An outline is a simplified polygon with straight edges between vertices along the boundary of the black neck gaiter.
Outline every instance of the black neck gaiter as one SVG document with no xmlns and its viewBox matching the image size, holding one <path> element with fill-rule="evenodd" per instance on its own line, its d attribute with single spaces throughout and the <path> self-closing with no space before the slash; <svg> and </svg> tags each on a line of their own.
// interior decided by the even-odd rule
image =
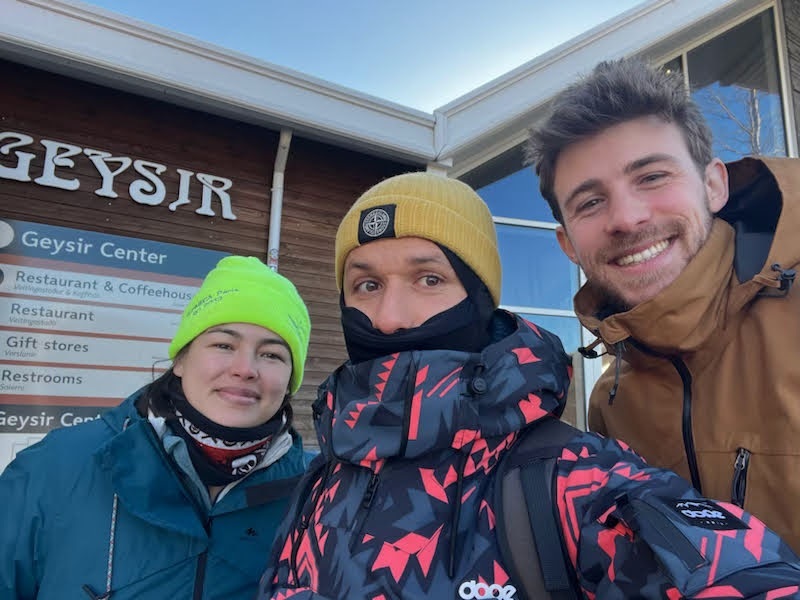
<svg viewBox="0 0 800 600">
<path fill-rule="evenodd" d="M 361 311 L 344 305 L 343 295 L 340 295 L 341 319 L 346 346 L 351 362 L 355 364 L 393 353 L 414 350 L 452 350 L 468 352 L 480 352 L 490 341 L 488 326 L 494 310 L 494 303 L 486 286 L 465 263 L 447 248 L 439 246 L 447 257 L 467 293 L 467 297 L 455 306 L 433 316 L 418 327 L 389 334 L 385 334 L 373 327 L 369 318 Z"/>
<path fill-rule="evenodd" d="M 267 452 L 274 436 L 281 431 L 285 424 L 284 411 L 281 410 L 266 423 L 253 427 L 227 427 L 210 420 L 191 405 L 185 397 L 178 378 L 176 384 L 170 387 L 169 398 L 173 413 L 165 416 L 167 424 L 174 433 L 184 439 L 193 465 L 203 483 L 208 486 L 217 486 L 226 485 L 243 477 L 256 467 Z"/>
</svg>

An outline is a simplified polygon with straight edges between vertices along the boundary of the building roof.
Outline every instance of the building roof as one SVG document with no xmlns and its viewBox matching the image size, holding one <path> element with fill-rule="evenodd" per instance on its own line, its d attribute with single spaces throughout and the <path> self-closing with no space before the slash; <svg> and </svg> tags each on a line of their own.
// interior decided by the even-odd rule
<svg viewBox="0 0 800 600">
<path fill-rule="evenodd" d="M 419 165 L 438 162 L 458 176 L 519 144 L 547 101 L 579 73 L 588 70 L 599 60 L 637 54 L 664 61 L 681 48 L 704 37 L 711 30 L 774 4 L 768 0 L 650 0 L 448 103 L 431 114 L 391 102 L 120 15 L 74 0 L 0 0 L 0 57 L 62 74 L 274 129 L 287 127 L 309 138 Z"/>
</svg>

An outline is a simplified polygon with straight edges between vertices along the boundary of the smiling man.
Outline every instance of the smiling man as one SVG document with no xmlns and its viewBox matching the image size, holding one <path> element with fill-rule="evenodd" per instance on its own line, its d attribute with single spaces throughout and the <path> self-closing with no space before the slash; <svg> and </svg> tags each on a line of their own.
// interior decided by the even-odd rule
<svg viewBox="0 0 800 600">
<path fill-rule="evenodd" d="M 559 243 L 572 260 L 580 264 L 590 278 L 622 311 L 654 297 L 677 278 L 707 239 L 712 226 L 712 212 L 717 212 L 727 201 L 727 171 L 720 159 L 713 159 L 703 169 L 695 165 L 679 128 L 657 116 L 643 116 L 602 131 L 594 137 L 564 149 L 559 159 L 554 184 L 555 197 L 565 199 L 562 214 L 566 227 L 557 229 Z M 614 148 L 614 152 L 604 152 L 604 148 Z"/>
<path fill-rule="evenodd" d="M 790 159 L 745 159 L 727 166 L 712 154 L 710 129 L 686 90 L 681 76 L 660 71 L 634 58 L 600 63 L 592 73 L 556 96 L 549 115 L 531 134 L 528 150 L 540 179 L 541 190 L 559 224 L 556 237 L 565 253 L 586 272 L 587 282 L 574 298 L 580 321 L 600 339 L 615 361 L 597 383 L 590 400 L 589 423 L 592 430 L 626 441 L 654 465 L 676 470 L 710 497 L 744 506 L 781 534 L 796 550 L 800 549 L 800 519 L 795 508 L 800 500 L 800 402 L 800 370 L 796 367 L 800 349 L 800 299 L 792 285 L 800 254 L 796 234 L 800 216 L 793 192 L 800 184 L 800 164 Z"/>
</svg>

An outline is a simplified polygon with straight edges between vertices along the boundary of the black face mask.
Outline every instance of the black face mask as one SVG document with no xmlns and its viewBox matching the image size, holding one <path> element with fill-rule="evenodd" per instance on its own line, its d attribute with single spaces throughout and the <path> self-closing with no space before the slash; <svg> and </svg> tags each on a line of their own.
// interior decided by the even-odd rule
<svg viewBox="0 0 800 600">
<path fill-rule="evenodd" d="M 489 343 L 490 337 L 488 326 L 494 311 L 494 302 L 486 286 L 465 263 L 447 248 L 440 246 L 467 293 L 467 297 L 455 306 L 433 316 L 418 327 L 399 331 L 391 334 L 385 334 L 374 328 L 367 315 L 355 308 L 344 306 L 343 294 L 340 296 L 341 320 L 348 354 L 353 364 L 399 352 L 414 350 L 453 350 L 467 352 L 479 352 Z"/>
</svg>

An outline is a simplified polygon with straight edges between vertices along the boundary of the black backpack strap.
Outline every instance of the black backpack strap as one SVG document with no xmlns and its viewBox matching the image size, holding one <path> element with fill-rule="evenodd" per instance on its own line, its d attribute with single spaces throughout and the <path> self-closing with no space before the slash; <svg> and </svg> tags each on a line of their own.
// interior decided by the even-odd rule
<svg viewBox="0 0 800 600">
<path fill-rule="evenodd" d="M 499 466 L 496 503 L 496 520 L 498 541 L 505 565 L 509 568 L 512 581 L 519 585 L 518 596 L 521 600 L 537 600 L 541 599 L 568 600 L 577 598 L 571 570 L 567 564 L 555 508 L 553 486 L 556 462 L 567 442 L 580 432 L 568 424 L 554 418 L 546 418 L 526 430 L 502 460 Z"/>
</svg>

